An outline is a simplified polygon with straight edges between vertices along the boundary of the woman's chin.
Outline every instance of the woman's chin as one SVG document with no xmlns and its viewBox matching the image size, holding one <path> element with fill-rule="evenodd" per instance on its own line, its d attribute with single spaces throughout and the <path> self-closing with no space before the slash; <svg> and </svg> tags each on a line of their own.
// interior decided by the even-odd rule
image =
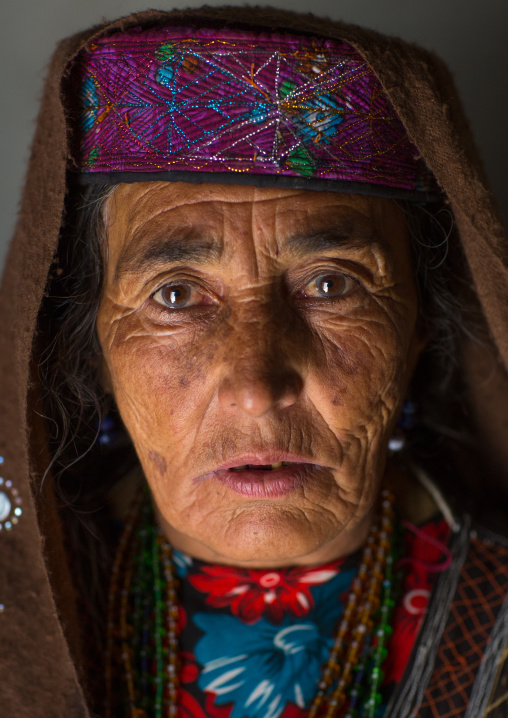
<svg viewBox="0 0 508 718">
<path fill-rule="evenodd" d="M 274 468 L 254 468 L 249 464 L 233 469 L 221 468 L 181 483 L 181 491 L 173 493 L 169 502 L 166 492 L 156 493 L 161 484 L 152 477 L 158 518 L 161 527 L 171 545 L 192 557 L 209 562 L 265 568 L 323 563 L 340 558 L 357 549 L 365 540 L 378 486 L 375 480 L 360 492 L 344 489 L 360 484 L 354 473 L 343 472 L 338 479 L 332 469 L 318 464 L 299 462 L 283 462 Z"/>
<path fill-rule="evenodd" d="M 206 530 L 203 534 L 204 521 L 195 524 L 194 531 L 188 524 L 184 535 L 165 521 L 161 522 L 166 537 L 175 548 L 193 557 L 207 562 L 258 568 L 314 564 L 335 559 L 347 553 L 344 540 L 349 532 L 344 531 L 344 523 L 336 518 L 333 523 L 325 511 L 322 515 L 313 514 L 295 506 L 283 506 L 249 501 L 247 505 L 227 516 L 221 512 L 213 521 L 212 514 L 207 514 Z"/>
</svg>

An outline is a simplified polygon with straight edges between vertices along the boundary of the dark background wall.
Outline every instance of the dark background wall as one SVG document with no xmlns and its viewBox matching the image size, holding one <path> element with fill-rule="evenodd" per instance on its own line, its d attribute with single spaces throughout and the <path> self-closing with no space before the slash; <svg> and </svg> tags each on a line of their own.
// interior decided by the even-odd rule
<svg viewBox="0 0 508 718">
<path fill-rule="evenodd" d="M 508 125 L 508 2 L 504 0 L 271 0 L 268 5 L 326 16 L 359 24 L 418 43 L 440 54 L 453 71 L 503 214 L 508 218 L 508 187 L 505 177 L 508 164 L 508 142 L 506 136 Z M 0 266 L 13 229 L 46 65 L 54 46 L 60 38 L 106 19 L 111 19 L 152 6 L 168 10 L 177 5 L 166 0 L 12 0 L 3 4 L 0 34 Z M 180 6 L 200 6 L 204 0 L 184 0 Z M 255 4 L 233 1 L 229 4 Z M 225 3 L 208 0 L 212 5 Z"/>
</svg>

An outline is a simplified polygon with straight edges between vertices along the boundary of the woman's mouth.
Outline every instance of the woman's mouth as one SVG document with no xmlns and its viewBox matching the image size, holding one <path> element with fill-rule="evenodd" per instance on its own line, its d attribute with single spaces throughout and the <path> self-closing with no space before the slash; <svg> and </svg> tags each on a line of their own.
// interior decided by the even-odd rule
<svg viewBox="0 0 508 718">
<path fill-rule="evenodd" d="M 236 493 L 246 497 L 255 498 L 276 498 L 284 496 L 299 488 L 317 468 L 316 464 L 297 462 L 280 461 L 272 463 L 260 464 L 249 463 L 216 470 L 210 475 Z"/>
<path fill-rule="evenodd" d="M 258 465 L 254 464 L 245 464 L 241 466 L 231 467 L 232 468 L 229 470 L 236 471 L 253 470 L 270 471 L 281 468 L 283 466 L 290 466 L 294 462 L 288 462 L 282 461 L 277 463 L 267 464 L 262 464 Z"/>
</svg>

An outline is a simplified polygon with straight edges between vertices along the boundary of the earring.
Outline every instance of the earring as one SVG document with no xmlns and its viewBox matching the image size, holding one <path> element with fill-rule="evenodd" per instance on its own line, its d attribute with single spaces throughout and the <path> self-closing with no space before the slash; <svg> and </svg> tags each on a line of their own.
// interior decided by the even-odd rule
<svg viewBox="0 0 508 718">
<path fill-rule="evenodd" d="M 117 438 L 117 433 L 114 420 L 110 415 L 106 415 L 97 426 L 97 434 L 95 443 L 103 447 L 108 447 L 113 445 Z"/>
<path fill-rule="evenodd" d="M 394 432 L 390 438 L 388 442 L 388 450 L 393 453 L 397 453 L 401 451 L 405 448 L 406 442 L 406 437 L 404 433 L 401 429 L 396 428 Z"/>
<path fill-rule="evenodd" d="M 406 400 L 402 408 L 401 413 L 394 431 L 388 442 L 388 450 L 393 453 L 401 452 L 405 448 L 407 441 L 407 432 L 410 432 L 416 425 L 416 416 L 417 408 L 415 403 L 411 400 Z"/>
<path fill-rule="evenodd" d="M 13 527 L 18 523 L 22 513 L 22 507 L 21 509 L 22 500 L 17 489 L 13 485 L 11 480 L 7 480 L 0 476 L 0 530 L 11 531 Z M 0 456 L 0 467 L 4 462 L 4 458 Z"/>
</svg>

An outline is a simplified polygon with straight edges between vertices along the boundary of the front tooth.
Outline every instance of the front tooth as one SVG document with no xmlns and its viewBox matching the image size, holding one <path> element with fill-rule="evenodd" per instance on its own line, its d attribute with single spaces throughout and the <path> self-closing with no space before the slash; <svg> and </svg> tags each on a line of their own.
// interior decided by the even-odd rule
<svg viewBox="0 0 508 718">
<path fill-rule="evenodd" d="M 272 469 L 276 469 L 281 467 L 283 466 L 283 462 L 279 462 L 275 463 L 272 463 L 271 465 Z"/>
</svg>

